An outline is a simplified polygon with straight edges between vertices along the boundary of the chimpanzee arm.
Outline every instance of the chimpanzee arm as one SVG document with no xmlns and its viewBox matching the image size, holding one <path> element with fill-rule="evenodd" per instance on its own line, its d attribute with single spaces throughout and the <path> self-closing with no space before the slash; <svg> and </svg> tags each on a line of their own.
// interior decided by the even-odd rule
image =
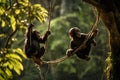
<svg viewBox="0 0 120 80">
<path fill-rule="evenodd" d="M 32 27 L 30 26 L 29 26 L 25 34 L 26 39 L 25 37 L 24 49 L 26 53 L 28 49 L 28 48 L 30 45 L 30 39 L 32 35 L 31 36 L 32 31 Z"/>
<path fill-rule="evenodd" d="M 95 38 L 98 32 L 98 29 L 94 29 L 96 30 L 93 30 L 92 37 L 89 39 L 93 40 L 93 38 Z"/>
<path fill-rule="evenodd" d="M 74 50 L 74 45 L 72 40 L 70 43 L 70 49 L 67 49 L 66 54 L 68 56 L 72 56 L 72 54 Z"/>
<path fill-rule="evenodd" d="M 45 43 L 49 35 L 51 34 L 50 31 L 47 31 L 43 37 L 44 38 L 39 38 L 40 43 Z"/>
<path fill-rule="evenodd" d="M 26 37 L 29 41 L 32 35 L 32 29 L 33 25 L 31 24 L 30 24 L 26 33 Z"/>
<path fill-rule="evenodd" d="M 98 32 L 98 29 L 94 30 L 91 37 L 88 41 L 88 43 L 93 43 L 95 47 L 96 44 L 96 41 L 94 39 L 96 36 Z"/>
<path fill-rule="evenodd" d="M 70 49 L 67 50 L 66 55 L 68 56 L 72 56 L 74 51 L 79 47 L 78 44 L 78 42 L 73 40 L 74 41 L 71 41 L 70 45 Z"/>
<path fill-rule="evenodd" d="M 27 56 L 27 57 L 31 57 L 32 54 L 29 54 L 33 52 L 30 50 L 34 50 L 32 49 L 31 48 L 33 43 L 32 34 L 32 27 L 35 25 L 31 24 L 30 24 L 27 30 L 25 35 L 26 37 L 24 45 L 24 51 Z"/>
</svg>

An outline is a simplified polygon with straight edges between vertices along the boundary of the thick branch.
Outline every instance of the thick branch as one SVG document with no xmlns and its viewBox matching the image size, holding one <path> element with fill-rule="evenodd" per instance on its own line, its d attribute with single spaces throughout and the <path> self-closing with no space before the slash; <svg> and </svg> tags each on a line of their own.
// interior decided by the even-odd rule
<svg viewBox="0 0 120 80">
<path fill-rule="evenodd" d="M 98 4 L 100 4 L 98 0 L 82 0 L 98 8 L 101 6 Z"/>
<path fill-rule="evenodd" d="M 114 2 L 113 0 L 82 0 L 85 1 L 87 3 L 91 4 L 92 5 L 98 9 L 99 10 L 103 10 L 101 11 L 108 12 L 115 11 L 115 7 Z"/>
<path fill-rule="evenodd" d="M 68 58 L 70 58 L 66 55 L 58 59 L 51 61 L 42 61 L 43 64 L 53 64 L 61 62 L 67 59 Z"/>
</svg>

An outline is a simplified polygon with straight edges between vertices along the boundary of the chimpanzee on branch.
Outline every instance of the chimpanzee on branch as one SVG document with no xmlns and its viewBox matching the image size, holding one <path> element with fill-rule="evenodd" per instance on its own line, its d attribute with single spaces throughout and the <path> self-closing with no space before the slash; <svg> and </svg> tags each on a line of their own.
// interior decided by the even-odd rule
<svg viewBox="0 0 120 80">
<path fill-rule="evenodd" d="M 81 33 L 79 28 L 75 27 L 74 27 L 69 30 L 69 35 L 72 39 L 70 45 L 70 49 L 67 50 L 66 54 L 67 56 L 71 56 L 74 51 L 79 47 L 81 46 L 79 45 L 83 45 L 81 44 L 85 41 L 86 37 L 87 35 L 88 37 L 88 34 L 82 33 Z M 97 29 L 93 31 L 93 35 L 89 38 L 91 39 L 87 39 L 89 40 L 86 42 L 85 48 L 82 49 L 77 51 L 75 54 L 80 58 L 88 61 L 90 60 L 89 53 L 91 48 L 91 44 L 94 44 L 92 45 L 96 46 L 96 42 L 95 42 L 94 38 L 96 35 L 98 31 Z"/>
<path fill-rule="evenodd" d="M 47 39 L 47 37 L 52 33 L 49 31 L 47 31 L 43 37 L 43 38 L 40 37 L 40 33 L 39 32 L 35 30 L 33 31 L 32 27 L 33 29 L 34 25 L 32 24 L 30 24 L 26 33 L 26 37 L 25 41 L 24 48 L 25 53 L 28 58 L 33 58 L 34 62 L 38 64 L 40 64 L 40 58 L 44 55 L 45 49 L 44 47 L 40 47 L 40 43 L 46 44 L 45 43 Z"/>
</svg>

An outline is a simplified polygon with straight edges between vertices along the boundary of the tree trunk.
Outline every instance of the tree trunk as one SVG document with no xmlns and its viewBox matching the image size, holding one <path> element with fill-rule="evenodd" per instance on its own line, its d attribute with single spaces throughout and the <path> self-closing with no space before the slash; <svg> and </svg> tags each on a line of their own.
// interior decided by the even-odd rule
<svg viewBox="0 0 120 80">
<path fill-rule="evenodd" d="M 101 14 L 101 18 L 105 25 L 108 29 L 110 33 L 110 38 L 111 52 L 112 52 L 111 57 L 111 64 L 107 65 L 109 66 L 112 65 L 112 67 L 110 71 L 108 76 L 107 76 L 109 80 L 120 80 L 120 73 L 119 69 L 120 71 L 119 65 L 120 67 L 120 33 L 118 32 L 118 28 L 116 28 L 120 26 L 120 25 L 117 25 L 117 22 L 115 18 L 115 16 L 116 18 L 115 13 L 111 12 L 109 13 L 103 13 Z"/>
<path fill-rule="evenodd" d="M 119 11 L 120 5 L 120 1 L 118 0 L 114 1 L 116 0 L 83 0 L 86 2 L 93 5 L 93 6 L 97 8 L 97 9 L 100 13 L 100 17 L 103 22 L 107 28 L 110 34 L 110 38 L 111 52 L 112 52 L 110 58 L 111 64 L 108 65 L 109 66 L 111 65 L 111 67 L 109 71 L 109 75 L 107 75 L 108 80 L 120 80 L 120 9 Z"/>
</svg>

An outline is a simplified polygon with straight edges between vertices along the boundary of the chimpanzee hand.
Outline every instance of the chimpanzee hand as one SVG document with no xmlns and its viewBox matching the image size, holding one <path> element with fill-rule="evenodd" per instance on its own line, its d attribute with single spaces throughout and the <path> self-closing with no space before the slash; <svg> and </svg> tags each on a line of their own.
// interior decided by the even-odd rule
<svg viewBox="0 0 120 80">
<path fill-rule="evenodd" d="M 30 29 L 31 28 L 35 26 L 32 24 L 29 25 Z"/>
<path fill-rule="evenodd" d="M 98 32 L 98 29 L 96 29 L 92 32 L 94 32 L 94 36 L 96 36 Z"/>
<path fill-rule="evenodd" d="M 97 33 L 98 33 L 98 29 L 94 29 L 96 30 L 93 30 L 92 34 L 88 35 L 90 36 L 90 40 L 91 40 L 96 37 Z"/>
<path fill-rule="evenodd" d="M 72 49 L 68 49 L 66 52 L 66 55 L 69 57 L 73 55 L 72 52 L 73 54 L 73 50 Z"/>
<path fill-rule="evenodd" d="M 52 33 L 50 31 L 46 31 L 46 35 L 50 35 Z"/>
</svg>

